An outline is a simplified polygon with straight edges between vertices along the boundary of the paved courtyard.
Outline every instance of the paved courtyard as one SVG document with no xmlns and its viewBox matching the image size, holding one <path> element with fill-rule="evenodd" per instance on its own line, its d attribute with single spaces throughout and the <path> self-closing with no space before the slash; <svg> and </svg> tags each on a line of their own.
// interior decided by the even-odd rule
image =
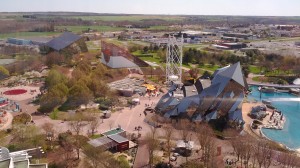
<svg viewBox="0 0 300 168">
<path fill-rule="evenodd" d="M 107 119 L 103 119 L 103 122 L 99 126 L 97 130 L 97 133 L 101 133 L 106 131 L 110 129 L 111 128 L 115 128 L 119 126 L 126 131 L 130 133 L 137 133 L 137 131 L 135 131 L 135 127 L 140 126 L 143 128 L 140 132 L 142 136 L 143 136 L 147 135 L 145 134 L 150 131 L 150 126 L 146 123 L 144 122 L 145 116 L 143 112 L 145 108 L 145 103 L 150 104 L 156 104 L 160 97 L 151 97 L 150 99 L 145 97 L 140 97 L 140 104 L 137 105 L 132 108 L 126 107 L 122 110 L 112 113 L 111 117 Z M 66 131 L 70 129 L 68 125 L 68 122 L 63 122 L 59 120 L 52 120 L 47 116 L 33 116 L 33 119 L 36 125 L 39 126 L 43 125 L 44 123 L 49 122 L 55 124 L 56 126 L 55 128 L 58 133 Z M 86 135 L 87 135 L 88 131 L 88 126 L 85 126 L 82 133 Z M 27 105 L 26 107 L 31 107 L 28 111 L 29 113 L 33 112 L 32 108 L 35 106 L 31 105 Z M 102 121 L 102 119 L 98 119 Z M 22 105 L 25 105 L 25 101 L 24 104 Z"/>
</svg>

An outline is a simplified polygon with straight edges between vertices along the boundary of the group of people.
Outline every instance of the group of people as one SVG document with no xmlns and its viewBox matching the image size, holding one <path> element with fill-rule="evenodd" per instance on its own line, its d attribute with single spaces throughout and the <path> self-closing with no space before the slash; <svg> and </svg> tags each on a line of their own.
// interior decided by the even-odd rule
<svg viewBox="0 0 300 168">
<path fill-rule="evenodd" d="M 135 126 L 135 131 L 139 131 L 143 129 L 142 128 L 141 126 L 137 126 L 136 128 Z"/>
<path fill-rule="evenodd" d="M 145 107 L 149 107 L 153 106 L 154 103 L 152 101 L 151 105 L 146 103 L 145 102 Z"/>
<path fill-rule="evenodd" d="M 225 162 L 227 166 L 228 164 L 229 166 L 235 164 L 235 162 L 234 161 L 227 158 Z"/>
</svg>

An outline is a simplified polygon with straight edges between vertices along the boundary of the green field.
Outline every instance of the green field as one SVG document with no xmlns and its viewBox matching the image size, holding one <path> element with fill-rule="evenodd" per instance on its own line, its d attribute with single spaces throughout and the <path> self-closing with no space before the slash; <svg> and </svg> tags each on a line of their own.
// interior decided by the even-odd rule
<svg viewBox="0 0 300 168">
<path fill-rule="evenodd" d="M 95 139 L 99 138 L 103 136 L 102 134 L 97 134 L 93 135 L 89 138 L 91 139 Z"/>
<path fill-rule="evenodd" d="M 263 72 L 265 68 L 261 68 L 257 66 L 251 65 L 249 67 L 250 72 L 254 74 L 260 74 L 262 70 Z"/>
<path fill-rule="evenodd" d="M 120 27 L 104 26 L 55 26 L 56 29 L 62 29 L 62 30 L 66 28 L 67 30 L 77 33 L 79 33 L 83 31 L 87 31 L 90 27 L 91 30 L 95 30 L 101 32 L 119 31 L 121 31 L 125 29 L 126 28 Z"/>
<path fill-rule="evenodd" d="M 198 50 L 204 49 L 205 47 L 209 47 L 209 45 L 207 44 L 184 44 L 183 48 L 194 48 Z"/>
<path fill-rule="evenodd" d="M 105 40 L 109 43 L 112 43 L 120 47 L 128 46 L 127 45 L 127 41 L 120 41 L 116 39 L 112 39 L 110 38 Z"/>
<path fill-rule="evenodd" d="M 170 28 L 167 26 L 149 26 L 151 27 L 146 30 L 157 31 L 162 31 L 167 30 Z"/>
<path fill-rule="evenodd" d="M 86 44 L 89 52 L 92 53 L 99 53 L 99 52 L 101 49 L 101 42 L 99 41 L 86 41 Z"/>
<path fill-rule="evenodd" d="M 151 44 L 149 42 L 141 41 L 128 41 L 128 43 L 126 43 L 130 46 L 131 45 L 137 45 L 144 46 L 148 46 Z"/>
<path fill-rule="evenodd" d="M 212 71 L 216 71 L 217 69 L 222 68 L 218 65 L 204 64 L 206 65 L 199 65 L 198 67 L 204 70 Z"/>
<path fill-rule="evenodd" d="M 142 51 L 139 50 L 131 53 L 136 56 L 137 56 L 144 61 L 155 62 L 153 63 L 160 64 L 160 59 L 157 55 L 157 53 L 148 53 L 145 55 L 153 55 L 152 57 L 150 56 L 141 56 L 143 55 Z"/>
<path fill-rule="evenodd" d="M 140 21 L 152 19 L 158 19 L 168 21 L 180 21 L 184 19 L 186 17 L 174 16 L 166 16 L 148 15 L 116 15 L 114 16 L 69 16 L 69 17 L 78 19 L 87 20 L 93 20 L 110 21 Z"/>
<path fill-rule="evenodd" d="M 51 36 L 56 35 L 61 33 L 59 32 L 18 32 L 16 33 L 10 33 L 0 34 L 0 39 L 6 39 L 10 37 L 16 38 L 25 37 L 40 37 Z"/>
</svg>

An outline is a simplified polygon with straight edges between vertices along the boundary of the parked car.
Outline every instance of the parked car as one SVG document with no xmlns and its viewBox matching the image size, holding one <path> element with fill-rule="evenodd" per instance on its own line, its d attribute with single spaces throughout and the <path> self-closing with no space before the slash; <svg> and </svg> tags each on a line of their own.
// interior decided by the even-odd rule
<svg viewBox="0 0 300 168">
<path fill-rule="evenodd" d="M 150 107 L 147 107 L 144 111 L 144 112 L 148 112 L 153 113 L 154 111 L 155 110 Z"/>
<path fill-rule="evenodd" d="M 177 157 L 181 154 L 177 153 L 173 153 L 174 158 L 175 157 Z"/>
<path fill-rule="evenodd" d="M 170 158 L 170 162 L 171 160 L 172 162 L 177 160 L 177 157 L 171 156 Z"/>
</svg>

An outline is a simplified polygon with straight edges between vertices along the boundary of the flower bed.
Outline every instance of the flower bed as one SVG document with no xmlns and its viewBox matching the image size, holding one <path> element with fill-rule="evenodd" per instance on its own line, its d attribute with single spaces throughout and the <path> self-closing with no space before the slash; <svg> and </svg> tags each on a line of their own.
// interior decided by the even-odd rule
<svg viewBox="0 0 300 168">
<path fill-rule="evenodd" d="M 27 92 L 27 90 L 23 89 L 12 89 L 14 90 L 10 90 L 3 92 L 3 94 L 8 95 L 18 95 L 23 94 Z"/>
</svg>

